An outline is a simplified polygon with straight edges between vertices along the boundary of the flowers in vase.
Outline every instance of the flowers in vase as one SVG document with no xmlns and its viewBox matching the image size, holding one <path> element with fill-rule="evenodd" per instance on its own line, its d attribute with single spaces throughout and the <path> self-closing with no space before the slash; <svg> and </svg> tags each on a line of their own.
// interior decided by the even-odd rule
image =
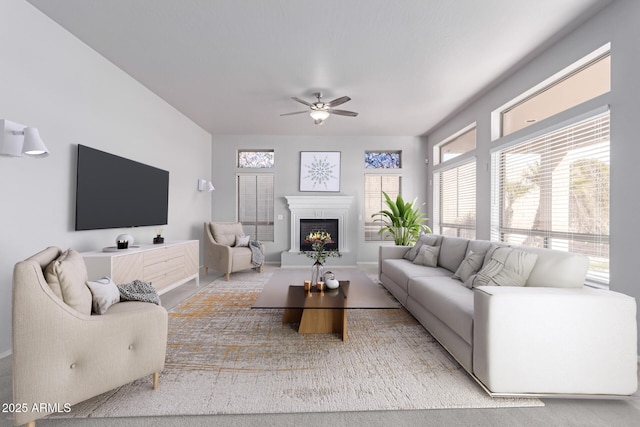
<svg viewBox="0 0 640 427">
<path fill-rule="evenodd" d="M 310 243 L 313 250 L 309 251 L 303 252 L 307 257 L 314 259 L 316 263 L 324 264 L 327 257 L 342 257 L 341 253 L 337 250 L 329 250 L 325 248 L 325 245 L 333 242 L 329 233 L 323 232 L 311 232 L 305 238 L 305 243 Z"/>
</svg>

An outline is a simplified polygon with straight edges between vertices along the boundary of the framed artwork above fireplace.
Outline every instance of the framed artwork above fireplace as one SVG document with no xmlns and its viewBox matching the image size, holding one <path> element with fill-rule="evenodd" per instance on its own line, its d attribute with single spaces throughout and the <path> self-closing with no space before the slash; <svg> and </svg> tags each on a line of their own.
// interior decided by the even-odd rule
<svg viewBox="0 0 640 427">
<path fill-rule="evenodd" d="M 301 152 L 300 171 L 300 191 L 335 192 L 340 192 L 340 152 L 324 151 L 319 152 Z"/>
</svg>

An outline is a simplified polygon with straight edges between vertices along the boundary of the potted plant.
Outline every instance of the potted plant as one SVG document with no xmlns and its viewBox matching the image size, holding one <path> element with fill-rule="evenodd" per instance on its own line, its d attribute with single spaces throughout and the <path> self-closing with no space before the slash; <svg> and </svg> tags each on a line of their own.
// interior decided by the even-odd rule
<svg viewBox="0 0 640 427">
<path fill-rule="evenodd" d="M 378 217 L 373 222 L 381 222 L 385 225 L 378 231 L 378 234 L 389 233 L 394 239 L 395 244 L 407 246 L 414 244 L 423 230 L 431 234 L 431 229 L 423 223 L 428 220 L 423 213 L 419 212 L 421 207 L 415 207 L 417 197 L 411 202 L 405 202 L 399 194 L 395 201 L 390 198 L 387 193 L 383 191 L 385 202 L 389 208 L 388 210 L 382 210 L 372 215 L 372 218 Z"/>
</svg>

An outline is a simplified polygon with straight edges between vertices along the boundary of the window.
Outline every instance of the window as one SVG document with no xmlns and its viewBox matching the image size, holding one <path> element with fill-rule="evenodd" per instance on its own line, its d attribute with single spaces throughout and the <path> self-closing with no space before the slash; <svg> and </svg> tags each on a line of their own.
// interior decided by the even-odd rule
<svg viewBox="0 0 640 427">
<path fill-rule="evenodd" d="M 463 237 L 471 239 L 475 239 L 476 219 L 476 161 L 474 159 L 460 165 L 443 170 L 436 174 L 436 179 L 439 184 L 438 192 L 439 196 L 439 223 L 440 235 Z"/>
<path fill-rule="evenodd" d="M 605 284 L 609 282 L 609 176 L 610 170 L 609 147 L 609 111 L 563 128 L 520 142 L 492 153 L 492 181 L 494 197 L 492 219 L 492 239 L 512 244 L 556 249 L 585 254 L 591 259 L 587 279 Z"/>
<path fill-rule="evenodd" d="M 401 168 L 401 151 L 386 151 L 382 152 L 370 151 L 365 151 L 365 168 L 386 169 L 390 168 L 393 169 Z"/>
<path fill-rule="evenodd" d="M 238 150 L 238 168 L 274 168 L 274 150 Z"/>
<path fill-rule="evenodd" d="M 434 191 L 434 222 L 439 233 L 443 235 L 469 238 L 473 239 L 476 235 L 476 162 L 474 155 L 477 135 L 476 124 L 472 124 L 459 131 L 434 147 L 434 157 L 437 163 L 434 169 L 435 186 Z"/>
<path fill-rule="evenodd" d="M 501 135 L 505 136 L 558 113 L 610 91 L 610 55 L 608 51 L 591 60 L 583 60 L 579 62 L 587 62 L 583 65 L 571 65 L 572 71 L 563 71 L 561 77 L 552 77 L 551 82 L 543 82 L 540 88 L 534 88 L 532 93 L 516 103 L 501 111 Z"/>
<path fill-rule="evenodd" d="M 273 174 L 241 174 L 237 176 L 238 183 L 237 187 L 238 195 L 238 221 L 242 223 L 245 234 L 250 235 L 253 239 L 270 242 L 274 241 L 274 178 Z"/>
<path fill-rule="evenodd" d="M 437 146 L 439 162 L 440 163 L 450 160 L 463 154 L 476 149 L 476 129 L 475 125 L 470 129 L 461 131 L 457 136 L 454 136 Z"/>
<path fill-rule="evenodd" d="M 382 227 L 381 222 L 374 222 L 372 215 L 384 209 L 388 209 L 382 191 L 386 192 L 390 198 L 395 199 L 401 191 L 401 176 L 388 174 L 365 174 L 365 241 L 372 241 L 393 240 L 389 235 L 377 234 Z"/>
</svg>

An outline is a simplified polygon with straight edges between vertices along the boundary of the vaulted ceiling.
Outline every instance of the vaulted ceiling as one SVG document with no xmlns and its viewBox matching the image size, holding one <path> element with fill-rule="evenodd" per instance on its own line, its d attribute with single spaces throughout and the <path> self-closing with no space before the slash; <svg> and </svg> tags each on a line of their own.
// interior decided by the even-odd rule
<svg viewBox="0 0 640 427">
<path fill-rule="evenodd" d="M 333 135 L 421 135 L 543 49 L 607 5 L 611 0 L 210 0 L 27 0 L 33 5 L 199 125 L 212 134 Z M 284 113 L 304 110 L 305 106 L 290 99 L 296 97 L 312 101 L 315 91 L 322 91 L 326 100 L 346 95 L 353 99 L 337 108 L 359 112 L 358 117 L 331 116 L 322 126 L 316 126 L 307 114 L 280 117 Z"/>
</svg>

